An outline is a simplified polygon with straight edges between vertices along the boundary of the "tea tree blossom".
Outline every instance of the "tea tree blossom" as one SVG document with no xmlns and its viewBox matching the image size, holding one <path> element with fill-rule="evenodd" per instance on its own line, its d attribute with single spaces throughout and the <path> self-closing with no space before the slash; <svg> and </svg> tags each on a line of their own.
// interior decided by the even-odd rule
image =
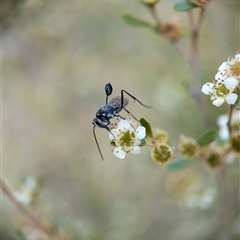
<svg viewBox="0 0 240 240">
<path fill-rule="evenodd" d="M 113 154 L 120 159 L 124 159 L 127 153 L 138 154 L 141 152 L 140 146 L 142 141 L 146 136 L 146 131 L 145 127 L 141 126 L 136 127 L 136 123 L 135 123 L 130 119 L 121 119 L 117 124 L 113 125 L 110 134 L 109 132 L 109 137 L 112 142 L 116 146 L 113 151 Z"/>
<path fill-rule="evenodd" d="M 226 102 L 231 105 L 235 103 L 238 97 L 237 92 L 239 87 L 240 79 L 240 53 L 237 53 L 233 58 L 229 58 L 227 61 L 223 62 L 219 68 L 214 80 L 211 84 L 210 82 L 204 84 L 202 88 L 202 92 L 207 95 L 210 95 L 210 99 L 214 105 L 218 107 L 220 106 L 225 102 Z"/>
</svg>

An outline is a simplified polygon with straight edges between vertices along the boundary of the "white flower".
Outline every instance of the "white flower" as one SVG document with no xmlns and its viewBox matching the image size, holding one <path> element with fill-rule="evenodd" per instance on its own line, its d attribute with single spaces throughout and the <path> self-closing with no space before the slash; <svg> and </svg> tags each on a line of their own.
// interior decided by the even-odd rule
<svg viewBox="0 0 240 240">
<path fill-rule="evenodd" d="M 225 101 L 226 102 L 231 105 L 235 104 L 237 100 L 238 96 L 237 94 L 238 88 L 240 81 L 240 54 L 238 53 L 232 58 L 228 59 L 228 61 L 223 62 L 219 68 L 214 80 L 213 83 L 205 83 L 202 88 L 202 92 L 207 95 L 210 95 L 210 98 L 213 104 L 214 105 L 218 107 L 222 105 Z"/>
<path fill-rule="evenodd" d="M 146 136 L 146 129 L 142 126 L 138 126 L 135 130 L 135 123 L 130 120 L 132 119 L 122 119 L 118 122 L 117 126 L 115 125 L 114 125 L 109 134 L 109 138 L 115 143 L 116 147 L 113 151 L 113 154 L 120 159 L 124 159 L 127 153 L 138 154 L 141 152 L 140 146 L 141 142 Z"/>
<path fill-rule="evenodd" d="M 31 176 L 30 176 L 28 177 L 27 177 L 25 182 L 24 185 L 21 186 L 19 190 L 14 192 L 14 196 L 17 200 L 18 201 L 25 204 L 30 204 L 33 199 L 33 195 L 36 190 L 37 186 L 37 182 L 35 178 Z"/>
<path fill-rule="evenodd" d="M 30 191 L 26 187 L 22 187 L 19 191 L 16 191 L 12 194 L 14 194 L 14 196 L 17 200 L 18 201 L 25 204 L 29 204 L 31 202 L 32 196 Z"/>
<path fill-rule="evenodd" d="M 191 208 L 198 208 L 204 210 L 210 207 L 214 201 L 214 200 L 216 196 L 216 190 L 212 188 L 203 189 L 202 187 L 197 187 L 199 188 L 193 189 L 192 188 L 186 197 L 186 205 Z"/>
</svg>

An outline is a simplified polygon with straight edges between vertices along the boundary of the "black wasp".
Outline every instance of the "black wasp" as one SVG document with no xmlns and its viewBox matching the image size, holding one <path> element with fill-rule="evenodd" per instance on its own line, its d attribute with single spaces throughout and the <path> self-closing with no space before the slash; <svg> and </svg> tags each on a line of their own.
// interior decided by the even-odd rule
<svg viewBox="0 0 240 240">
<path fill-rule="evenodd" d="M 112 93 L 113 89 L 111 84 L 107 83 L 105 86 L 106 100 L 106 104 L 97 111 L 96 116 L 93 120 L 92 122 L 94 126 L 93 127 L 93 132 L 96 144 L 97 144 L 98 149 L 102 159 L 103 161 L 104 159 L 100 149 L 96 136 L 95 131 L 95 127 L 103 128 L 110 132 L 111 134 L 111 130 L 108 126 L 110 123 L 110 119 L 114 118 L 115 117 L 119 117 L 123 119 L 125 119 L 119 115 L 119 114 L 123 108 L 128 114 L 129 114 L 136 119 L 129 111 L 125 108 L 129 102 L 128 99 L 124 98 L 124 93 L 131 97 L 134 101 L 136 101 L 143 106 L 147 108 L 150 108 L 150 106 L 145 105 L 132 95 L 126 91 L 125 90 L 121 90 L 121 96 L 114 96 L 110 102 L 108 102 L 108 98 Z"/>
</svg>

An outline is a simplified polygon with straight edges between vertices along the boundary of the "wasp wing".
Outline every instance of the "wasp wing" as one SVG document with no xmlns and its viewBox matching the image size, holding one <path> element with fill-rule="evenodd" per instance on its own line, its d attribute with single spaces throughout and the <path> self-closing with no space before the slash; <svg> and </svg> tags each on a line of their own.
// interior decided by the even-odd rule
<svg viewBox="0 0 240 240">
<path fill-rule="evenodd" d="M 110 104 L 113 108 L 118 109 L 123 107 L 123 108 L 128 104 L 129 100 L 125 98 L 123 98 L 123 106 L 122 104 L 121 100 L 122 102 L 122 100 L 120 96 L 115 96 L 117 97 L 113 97 L 111 101 L 109 102 L 109 106 Z"/>
</svg>

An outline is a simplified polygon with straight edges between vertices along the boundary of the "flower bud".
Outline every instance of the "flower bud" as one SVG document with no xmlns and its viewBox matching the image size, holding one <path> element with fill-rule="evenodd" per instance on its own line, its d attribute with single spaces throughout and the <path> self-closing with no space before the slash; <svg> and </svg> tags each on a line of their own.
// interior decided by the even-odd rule
<svg viewBox="0 0 240 240">
<path fill-rule="evenodd" d="M 239 132 L 235 134 L 231 137 L 230 142 L 232 148 L 235 152 L 240 153 L 240 134 Z"/>
<path fill-rule="evenodd" d="M 222 152 L 223 151 L 219 151 L 221 150 L 215 146 L 210 146 L 209 148 L 205 149 L 204 156 L 204 158 L 207 164 L 211 169 L 215 169 L 221 167 L 223 162 L 222 155 L 223 157 Z"/>
<path fill-rule="evenodd" d="M 159 144 L 159 145 L 153 148 L 152 147 L 151 156 L 153 160 L 153 161 L 159 164 L 165 164 L 169 162 L 174 156 L 173 157 L 173 152 L 170 146 L 166 144 Z"/>
<path fill-rule="evenodd" d="M 153 6 L 161 0 L 139 0 L 146 5 L 151 6 Z"/>
<path fill-rule="evenodd" d="M 180 138 L 180 142 L 178 148 L 181 155 L 189 157 L 193 157 L 196 156 L 198 148 L 198 144 L 197 143 L 194 139 L 186 137 L 187 136 L 181 135 Z"/>
<path fill-rule="evenodd" d="M 160 129 L 156 130 L 156 133 L 154 133 L 154 138 L 155 142 L 160 143 L 167 143 L 169 139 L 168 133 L 166 131 L 162 130 L 158 130 Z"/>
<path fill-rule="evenodd" d="M 192 0 L 191 2 L 201 7 L 204 7 L 212 1 L 210 0 Z"/>
<path fill-rule="evenodd" d="M 173 19 L 166 23 L 161 24 L 160 29 L 161 35 L 166 39 L 170 41 L 174 41 L 178 40 L 181 36 L 185 35 L 188 31 L 188 29 L 186 25 L 185 25 L 181 19 L 177 18 L 173 18 Z"/>
</svg>

